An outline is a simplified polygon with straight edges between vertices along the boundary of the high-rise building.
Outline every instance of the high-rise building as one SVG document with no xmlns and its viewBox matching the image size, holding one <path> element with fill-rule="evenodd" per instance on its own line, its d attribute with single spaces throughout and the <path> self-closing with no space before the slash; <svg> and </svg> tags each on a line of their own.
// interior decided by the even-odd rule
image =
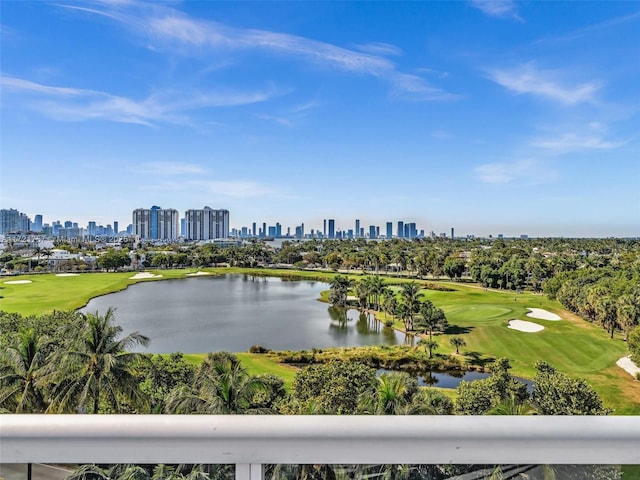
<svg viewBox="0 0 640 480">
<path fill-rule="evenodd" d="M 151 240 L 174 240 L 178 238 L 179 216 L 177 209 L 163 209 L 157 206 L 154 206 L 149 209 L 140 208 L 133 211 L 133 233 L 142 239 Z"/>
<path fill-rule="evenodd" d="M 451 239 L 454 239 L 455 238 L 454 233 L 454 227 L 452 227 L 451 230 Z"/>
<path fill-rule="evenodd" d="M 34 222 L 33 222 L 31 227 L 32 231 L 36 232 L 40 232 L 42 231 L 43 223 L 43 217 L 41 214 L 37 214 L 34 218 Z"/>
<path fill-rule="evenodd" d="M 398 221 L 397 224 L 397 237 L 400 238 L 404 238 L 404 231 L 405 233 L 404 222 L 402 221 Z"/>
<path fill-rule="evenodd" d="M 386 237 L 387 239 L 391 239 L 393 236 L 393 226 L 392 222 L 386 222 Z"/>
<path fill-rule="evenodd" d="M 355 221 L 355 236 L 356 238 L 360 238 L 360 221 L 361 220 L 357 219 Z"/>
<path fill-rule="evenodd" d="M 191 209 L 186 211 L 185 216 L 185 225 L 186 229 L 185 236 L 186 240 L 208 240 L 220 238 L 229 238 L 229 211 L 224 209 L 217 210 L 206 206 L 202 209 Z"/>
<path fill-rule="evenodd" d="M 325 218 L 323 221 L 323 237 L 326 238 L 327 236 L 327 221 Z"/>
<path fill-rule="evenodd" d="M 116 235 L 117 236 L 119 232 L 119 223 L 118 221 L 114 221 L 113 223 L 113 227 L 114 235 Z"/>
<path fill-rule="evenodd" d="M 369 230 L 369 237 L 370 239 L 374 239 L 377 238 L 376 231 L 376 226 L 372 225 L 370 225 Z"/>
<path fill-rule="evenodd" d="M 90 237 L 95 237 L 97 234 L 97 226 L 95 221 L 90 221 L 88 222 L 87 231 L 87 235 Z M 56 234 L 56 223 L 59 224 L 59 222 L 54 222 L 54 234 Z"/>
<path fill-rule="evenodd" d="M 333 219 L 329 219 L 328 222 L 328 238 L 330 239 L 334 239 L 335 237 L 335 220 Z"/>
<path fill-rule="evenodd" d="M 255 237 L 257 236 L 257 232 L 256 227 L 257 227 L 256 222 L 253 222 L 252 225 L 252 236 Z"/>
<path fill-rule="evenodd" d="M 0 234 L 20 232 L 26 232 L 30 231 L 31 225 L 31 221 L 27 215 L 14 209 L 2 209 L 0 212 Z"/>
</svg>

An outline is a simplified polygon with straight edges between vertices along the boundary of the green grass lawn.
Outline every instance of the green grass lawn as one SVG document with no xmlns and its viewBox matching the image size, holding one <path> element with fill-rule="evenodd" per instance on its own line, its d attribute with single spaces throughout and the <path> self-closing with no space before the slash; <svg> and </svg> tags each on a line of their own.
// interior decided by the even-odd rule
<svg viewBox="0 0 640 480">
<path fill-rule="evenodd" d="M 449 341 L 452 336 L 461 336 L 467 344 L 459 351 L 470 362 L 489 362 L 492 358 L 507 357 L 511 360 L 514 375 L 532 379 L 536 360 L 543 360 L 570 376 L 583 378 L 593 385 L 608 406 L 615 408 L 619 414 L 640 414 L 640 383 L 614 364 L 627 353 L 625 344 L 618 335 L 612 340 L 599 326 L 593 325 L 565 311 L 559 303 L 532 293 L 517 294 L 495 290 L 487 290 L 473 285 L 453 282 L 439 282 L 453 291 L 421 290 L 422 295 L 444 310 L 451 325 L 456 326 L 446 334 L 434 336 L 439 344 L 438 353 L 454 353 Z M 65 277 L 50 274 L 13 277 L 4 277 L 0 282 L 1 310 L 25 314 L 40 314 L 58 310 L 82 308 L 93 297 L 123 289 L 136 282 L 185 277 L 189 273 L 194 273 L 196 269 L 151 271 L 163 276 L 155 279 L 132 280 L 133 273 L 96 273 Z M 333 278 L 333 273 L 259 269 L 217 268 L 203 270 L 217 274 L 240 273 L 326 280 Z M 277 365 L 266 357 L 242 353 L 242 360 L 252 373 L 274 372 L 290 383 L 295 371 L 287 368 L 275 372 Z M 528 320 L 544 326 L 545 330 L 535 333 L 526 333 L 506 328 L 510 319 Z M 533 319 L 526 316 L 529 307 L 542 308 L 558 314 L 564 319 L 557 322 Z M 16 280 L 32 280 L 29 284 L 6 284 Z M 403 323 L 396 321 L 394 326 L 401 328 Z M 399 279 L 393 278 L 388 280 L 397 284 Z"/>
<path fill-rule="evenodd" d="M 269 373 L 273 373 L 279 377 L 284 381 L 286 389 L 289 390 L 291 386 L 296 373 L 298 369 L 290 365 L 283 364 L 265 355 L 243 352 L 239 352 L 235 354 L 250 375 L 257 375 Z M 194 365 L 200 365 L 207 354 L 183 354 L 183 357 L 187 363 Z"/>
</svg>

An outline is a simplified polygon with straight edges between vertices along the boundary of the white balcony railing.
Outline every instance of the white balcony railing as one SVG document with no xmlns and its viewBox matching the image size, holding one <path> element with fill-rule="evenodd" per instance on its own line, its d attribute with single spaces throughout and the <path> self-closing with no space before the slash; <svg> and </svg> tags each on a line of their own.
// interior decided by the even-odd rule
<svg viewBox="0 0 640 480">
<path fill-rule="evenodd" d="M 583 416 L 550 417 L 542 416 L 280 416 L 133 415 L 0 415 L 0 463 L 102 463 L 106 464 L 127 463 L 183 463 L 236 464 L 236 479 L 251 480 L 262 478 L 262 464 L 610 464 L 640 464 L 640 417 L 608 416 L 589 417 Z"/>
</svg>

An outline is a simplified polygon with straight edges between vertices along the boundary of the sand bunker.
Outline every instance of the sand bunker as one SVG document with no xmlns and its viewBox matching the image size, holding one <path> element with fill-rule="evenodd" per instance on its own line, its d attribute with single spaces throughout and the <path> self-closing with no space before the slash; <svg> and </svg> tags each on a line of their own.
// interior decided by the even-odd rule
<svg viewBox="0 0 640 480">
<path fill-rule="evenodd" d="M 531 333 L 540 331 L 544 330 L 544 327 L 535 323 L 531 322 L 515 319 L 509 321 L 508 328 L 524 332 Z"/>
<path fill-rule="evenodd" d="M 150 273 L 151 272 L 140 272 L 135 275 L 129 278 L 132 279 L 142 279 L 157 278 L 162 277 L 162 275 Z"/>
<path fill-rule="evenodd" d="M 636 374 L 640 373 L 640 367 L 633 362 L 629 356 L 627 356 L 620 359 L 615 363 L 622 368 L 636 379 Z"/>
<path fill-rule="evenodd" d="M 60 277 L 66 277 L 79 276 L 79 274 L 75 273 L 60 273 L 55 275 L 55 276 Z"/>
<path fill-rule="evenodd" d="M 13 281 L 6 281 L 2 283 L 9 284 L 28 284 L 33 282 L 30 280 L 15 280 Z"/>
<path fill-rule="evenodd" d="M 525 315 L 529 316 L 527 317 L 552 321 L 558 321 L 562 319 L 561 317 L 551 312 L 538 308 L 527 308 L 531 311 Z"/>
<path fill-rule="evenodd" d="M 210 275 L 210 273 L 206 272 L 199 271 L 194 273 L 189 273 L 184 276 L 201 276 Z"/>
</svg>

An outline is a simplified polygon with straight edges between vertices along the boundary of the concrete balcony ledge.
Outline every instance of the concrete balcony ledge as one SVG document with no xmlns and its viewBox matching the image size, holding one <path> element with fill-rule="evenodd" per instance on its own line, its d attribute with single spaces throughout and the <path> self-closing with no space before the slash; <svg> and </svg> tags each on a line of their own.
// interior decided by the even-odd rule
<svg viewBox="0 0 640 480">
<path fill-rule="evenodd" d="M 640 464 L 640 417 L 605 416 L 597 417 L 575 416 L 557 417 L 535 416 L 296 416 L 121 415 L 0 415 L 0 463 L 214 463 L 229 464 L 302 463 L 354 464 Z"/>
</svg>

